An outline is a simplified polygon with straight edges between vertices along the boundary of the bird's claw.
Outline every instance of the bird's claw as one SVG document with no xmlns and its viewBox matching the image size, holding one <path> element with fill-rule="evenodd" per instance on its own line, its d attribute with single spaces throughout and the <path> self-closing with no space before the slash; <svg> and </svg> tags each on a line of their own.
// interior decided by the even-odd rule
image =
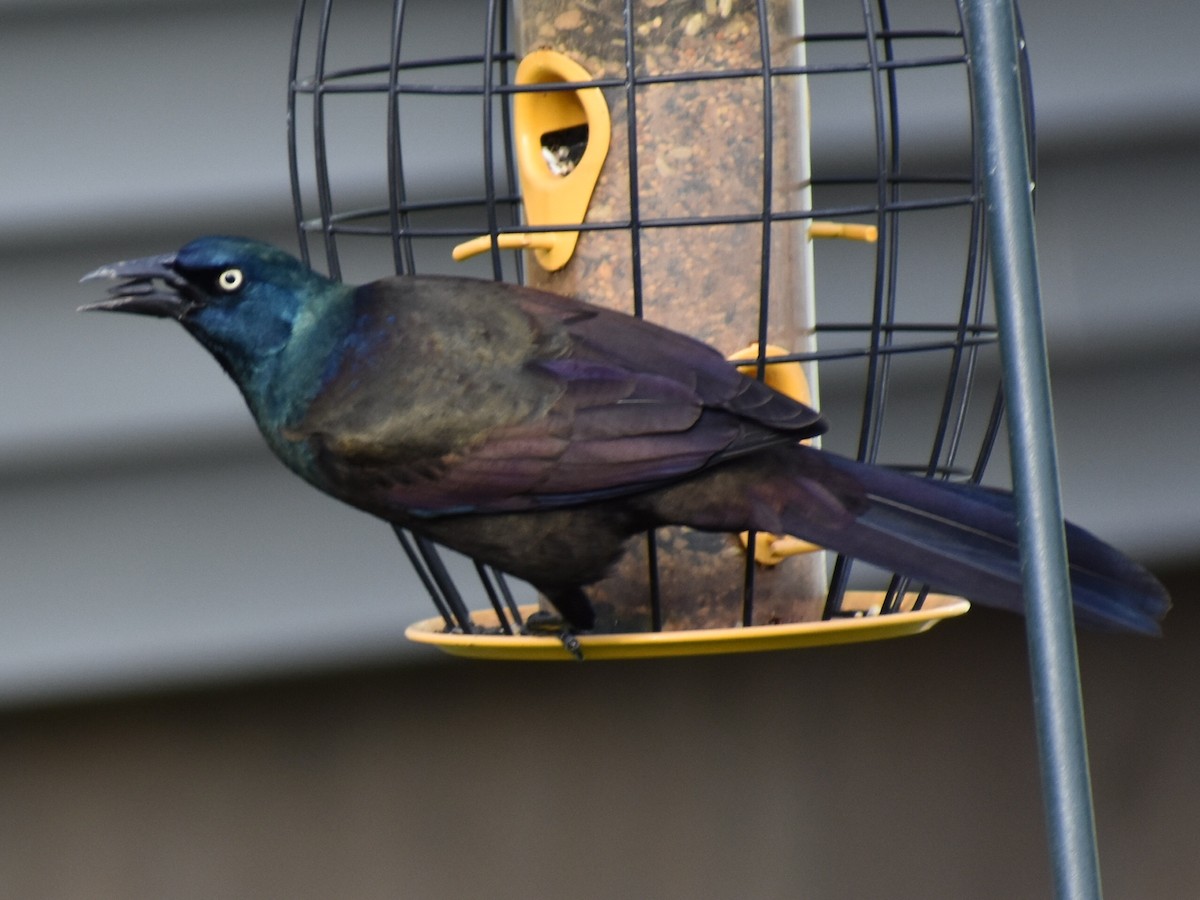
<svg viewBox="0 0 1200 900">
<path fill-rule="evenodd" d="M 535 635 L 555 636 L 560 640 L 564 648 L 576 659 L 582 661 L 584 657 L 581 645 L 576 635 L 569 625 L 559 616 L 553 613 L 545 611 L 539 611 L 525 617 L 524 628 L 527 633 Z"/>
<path fill-rule="evenodd" d="M 574 633 L 569 628 L 564 628 L 557 634 L 565 650 L 573 656 L 577 661 L 583 661 L 584 656 L 581 644 Z"/>
</svg>

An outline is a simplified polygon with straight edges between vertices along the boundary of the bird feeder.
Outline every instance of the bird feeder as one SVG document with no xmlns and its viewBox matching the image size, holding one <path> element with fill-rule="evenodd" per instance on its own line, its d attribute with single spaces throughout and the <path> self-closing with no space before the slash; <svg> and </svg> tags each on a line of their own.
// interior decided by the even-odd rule
<svg viewBox="0 0 1200 900">
<path fill-rule="evenodd" d="M 967 55 L 958 5 L 947 0 L 931 22 L 881 0 L 857 5 L 795 0 L 606 0 L 585 5 L 559 0 L 479 0 L 479 28 L 438 37 L 457 42 L 431 57 L 427 42 L 413 37 L 421 0 L 398 4 L 375 58 L 358 43 L 341 58 L 335 52 L 337 3 L 301 4 L 293 47 L 289 121 L 294 201 L 302 250 L 338 277 L 346 261 L 373 252 L 401 272 L 482 274 L 535 286 L 647 318 L 710 343 L 749 372 L 823 410 L 833 425 L 824 445 L 861 460 L 898 466 L 936 478 L 980 480 L 999 429 L 1002 410 L 995 373 L 995 329 L 985 300 L 980 151 L 973 130 Z M 767 649 L 915 633 L 967 605 L 780 535 L 716 535 L 668 527 L 632 541 L 613 573 L 588 591 L 601 619 L 596 634 L 579 639 L 586 658 Z M 555 638 L 521 635 L 530 608 L 502 575 L 480 567 L 478 586 L 449 577 L 435 547 L 401 536 L 440 613 L 409 634 L 455 653 L 496 657 L 571 658 Z M 327 125 L 346 103 L 385 97 L 376 114 L 382 135 L 377 194 L 340 174 L 339 149 Z M 444 125 L 445 137 L 432 148 L 430 132 Z M 489 613 L 467 612 L 490 600 Z"/>
</svg>

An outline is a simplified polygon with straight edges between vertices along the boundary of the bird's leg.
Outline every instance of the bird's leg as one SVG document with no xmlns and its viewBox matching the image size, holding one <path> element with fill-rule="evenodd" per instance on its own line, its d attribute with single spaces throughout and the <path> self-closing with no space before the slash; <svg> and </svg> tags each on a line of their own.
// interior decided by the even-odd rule
<svg viewBox="0 0 1200 900">
<path fill-rule="evenodd" d="M 581 646 L 571 625 L 559 614 L 546 610 L 539 610 L 525 617 L 524 624 L 524 629 L 528 634 L 536 635 L 555 636 L 561 641 L 565 649 L 577 659 L 582 661 L 584 657 Z"/>
<path fill-rule="evenodd" d="M 584 591 L 578 587 L 547 589 L 542 586 L 541 590 L 556 611 L 540 610 L 525 618 L 525 628 L 529 633 L 554 634 L 559 638 L 565 649 L 579 660 L 583 659 L 582 649 L 576 636 L 580 632 L 589 631 L 595 626 L 595 612 Z"/>
</svg>

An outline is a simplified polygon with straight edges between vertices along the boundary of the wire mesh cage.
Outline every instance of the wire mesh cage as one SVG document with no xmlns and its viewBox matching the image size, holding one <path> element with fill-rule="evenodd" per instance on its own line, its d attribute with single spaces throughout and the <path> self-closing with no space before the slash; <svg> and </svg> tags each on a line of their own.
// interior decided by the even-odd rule
<svg viewBox="0 0 1200 900">
<path fill-rule="evenodd" d="M 770 381 L 800 370 L 788 390 L 825 411 L 833 425 L 824 445 L 861 460 L 900 467 L 934 478 L 980 481 L 1002 424 L 993 318 L 987 294 L 980 148 L 975 132 L 962 12 L 956 4 L 756 0 L 468 0 L 452 5 L 400 0 L 372 21 L 327 0 L 301 3 L 295 25 L 289 89 L 289 149 L 296 221 L 303 258 L 337 278 L 454 272 L 529 284 L 641 316 L 702 339 Z M 589 589 L 606 632 L 647 633 L 811 623 L 833 627 L 921 609 L 928 601 L 923 587 L 809 547 L 774 551 L 775 537 L 710 535 L 672 527 L 633 541 L 613 575 Z M 453 576 L 434 545 L 401 532 L 401 541 L 438 611 L 438 631 L 519 636 L 527 610 L 503 574 L 477 565 L 478 584 Z M 474 596 L 489 598 L 490 614 L 470 614 Z M 522 110 L 539 103 L 552 110 L 544 120 Z M 567 260 L 551 259 L 565 233 Z"/>
</svg>

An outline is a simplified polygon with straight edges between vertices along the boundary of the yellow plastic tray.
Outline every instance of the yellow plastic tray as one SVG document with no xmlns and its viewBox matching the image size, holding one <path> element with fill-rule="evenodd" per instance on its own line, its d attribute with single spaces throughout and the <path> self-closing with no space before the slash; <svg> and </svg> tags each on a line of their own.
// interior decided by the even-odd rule
<svg viewBox="0 0 1200 900">
<path fill-rule="evenodd" d="M 849 618 L 791 624 L 661 632 L 581 635 L 577 638 L 585 659 L 592 660 L 723 654 L 789 649 L 877 640 L 912 635 L 926 631 L 942 619 L 963 615 L 971 605 L 964 599 L 930 593 L 920 610 L 883 615 L 867 614 Z M 439 615 L 413 624 L 405 632 L 411 641 L 432 645 L 451 655 L 484 659 L 557 661 L 574 659 L 557 637 L 492 634 L 465 634 L 444 632 L 445 622 Z M 842 608 L 871 614 L 880 607 L 884 594 L 877 592 L 847 591 Z M 499 621 L 491 609 L 473 613 L 473 620 L 483 627 L 496 627 Z M 537 610 L 536 604 L 520 608 L 523 617 Z"/>
</svg>

